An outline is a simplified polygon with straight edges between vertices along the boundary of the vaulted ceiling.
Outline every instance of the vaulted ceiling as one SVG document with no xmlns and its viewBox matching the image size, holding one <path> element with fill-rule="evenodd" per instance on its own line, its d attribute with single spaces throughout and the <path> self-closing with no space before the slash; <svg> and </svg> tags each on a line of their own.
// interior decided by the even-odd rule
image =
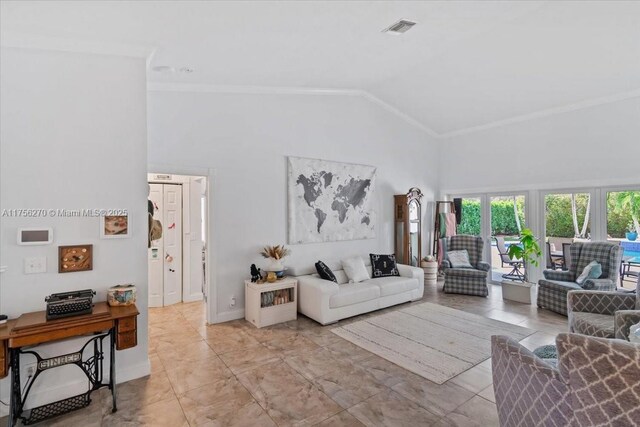
<svg viewBox="0 0 640 427">
<path fill-rule="evenodd" d="M 451 135 L 527 116 L 640 96 L 640 2 L 592 1 L 460 1 L 415 2 L 411 1 L 224 2 L 156 1 L 62 1 L 26 2 L 2 1 L 0 25 L 3 41 L 16 40 L 16 35 L 55 38 L 108 45 L 143 47 L 155 53 L 149 58 L 149 82 L 241 87 L 356 90 L 365 92 L 391 106 L 435 135 Z M 402 17 L 419 23 L 404 35 L 392 35 L 381 31 Z M 193 72 L 154 72 L 152 67 L 192 68 Z"/>
</svg>

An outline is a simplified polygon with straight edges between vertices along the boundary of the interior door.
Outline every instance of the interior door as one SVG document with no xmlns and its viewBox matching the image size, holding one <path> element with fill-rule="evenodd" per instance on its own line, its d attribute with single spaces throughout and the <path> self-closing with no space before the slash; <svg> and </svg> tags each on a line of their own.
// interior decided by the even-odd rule
<svg viewBox="0 0 640 427">
<path fill-rule="evenodd" d="M 149 291 L 149 307 L 163 307 L 164 271 L 164 257 L 163 238 L 151 242 L 151 246 L 148 250 L 148 269 Z M 154 204 L 154 212 L 153 219 L 158 220 L 164 225 L 163 192 L 163 184 L 150 184 L 149 200 Z"/>
<path fill-rule="evenodd" d="M 165 306 L 181 302 L 182 300 L 182 186 L 178 185 L 164 184 L 164 219 L 163 226 L 164 260 L 164 292 L 163 297 Z"/>
</svg>

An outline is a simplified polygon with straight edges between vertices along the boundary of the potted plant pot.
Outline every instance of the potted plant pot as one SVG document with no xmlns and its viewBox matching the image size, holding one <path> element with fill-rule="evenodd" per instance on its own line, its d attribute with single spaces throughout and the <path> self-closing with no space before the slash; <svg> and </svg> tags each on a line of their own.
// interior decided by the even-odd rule
<svg viewBox="0 0 640 427">
<path fill-rule="evenodd" d="M 535 283 L 506 280 L 502 280 L 502 291 L 503 299 L 517 302 L 525 304 L 531 304 L 533 292 Z"/>
<path fill-rule="evenodd" d="M 626 232 L 626 239 L 630 241 L 634 241 L 637 239 L 638 235 L 638 233 L 634 231 L 635 232 Z"/>
</svg>

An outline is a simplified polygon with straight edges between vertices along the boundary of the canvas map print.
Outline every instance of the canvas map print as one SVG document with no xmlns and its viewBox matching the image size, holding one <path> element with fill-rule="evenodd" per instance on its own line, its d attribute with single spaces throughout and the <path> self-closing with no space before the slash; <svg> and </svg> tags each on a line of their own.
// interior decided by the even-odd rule
<svg viewBox="0 0 640 427">
<path fill-rule="evenodd" d="M 371 166 L 293 157 L 288 157 L 288 184 L 289 244 L 307 243 L 375 238 L 375 220 L 374 195 L 376 168 Z"/>
</svg>

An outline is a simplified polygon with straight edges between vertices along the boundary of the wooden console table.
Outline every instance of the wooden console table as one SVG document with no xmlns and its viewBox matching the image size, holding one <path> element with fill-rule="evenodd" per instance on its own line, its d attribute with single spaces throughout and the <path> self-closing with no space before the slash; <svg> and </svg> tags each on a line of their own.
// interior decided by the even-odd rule
<svg viewBox="0 0 640 427">
<path fill-rule="evenodd" d="M 91 402 L 91 392 L 108 386 L 112 394 L 112 411 L 116 412 L 115 351 L 131 348 L 137 346 L 137 317 L 139 313 L 135 305 L 119 307 L 111 307 L 105 302 L 97 302 L 90 314 L 47 321 L 45 311 L 27 313 L 0 326 L 0 379 L 11 373 L 11 386 L 9 426 L 13 427 L 19 418 L 28 425 L 78 409 L 88 406 Z M 23 409 L 33 384 L 40 374 L 47 370 L 72 364 L 77 365 L 89 380 L 89 390 L 82 394 L 30 409 L 25 417 Z M 81 336 L 89 336 L 88 340 L 78 351 L 45 359 L 31 348 L 40 344 Z M 36 358 L 36 367 L 33 376 L 28 379 L 23 392 L 20 379 L 20 357 L 24 353 Z M 103 382 L 103 363 L 104 359 L 103 340 L 109 336 L 110 365 L 109 370 L 109 382 Z M 89 357 L 83 357 L 86 349 Z"/>
</svg>

